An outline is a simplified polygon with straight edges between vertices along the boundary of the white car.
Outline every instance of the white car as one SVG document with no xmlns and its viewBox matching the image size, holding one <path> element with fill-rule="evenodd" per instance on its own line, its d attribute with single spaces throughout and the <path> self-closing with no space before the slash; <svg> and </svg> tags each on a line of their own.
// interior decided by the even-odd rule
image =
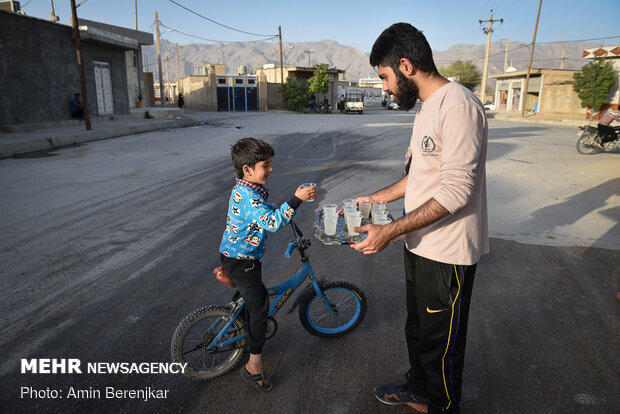
<svg viewBox="0 0 620 414">
<path fill-rule="evenodd" d="M 487 110 L 492 111 L 496 109 L 496 104 L 489 101 L 488 100 L 484 106 L 484 109 Z"/>
<path fill-rule="evenodd" d="M 387 109 L 390 110 L 397 110 L 401 109 L 397 102 L 395 101 L 393 101 L 387 104 Z"/>
</svg>

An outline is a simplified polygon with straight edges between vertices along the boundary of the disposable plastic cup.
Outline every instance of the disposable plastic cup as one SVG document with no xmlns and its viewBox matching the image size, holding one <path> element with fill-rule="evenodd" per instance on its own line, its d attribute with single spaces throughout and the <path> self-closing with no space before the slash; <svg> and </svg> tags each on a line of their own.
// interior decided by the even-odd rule
<svg viewBox="0 0 620 414">
<path fill-rule="evenodd" d="M 354 199 L 346 199 L 342 201 L 345 209 L 348 207 L 350 207 L 354 209 L 357 209 L 357 207 L 356 203 Z"/>
<path fill-rule="evenodd" d="M 323 205 L 323 210 L 324 214 L 330 214 L 328 213 L 336 214 L 337 208 L 338 206 L 335 204 L 327 204 Z"/>
<path fill-rule="evenodd" d="M 362 201 L 360 202 L 359 203 L 359 209 L 364 219 L 368 219 L 369 217 L 371 206 L 371 202 L 369 201 Z"/>
<path fill-rule="evenodd" d="M 324 230 L 326 235 L 331 236 L 335 236 L 336 234 L 337 225 L 338 217 L 334 215 L 335 216 L 326 215 L 328 216 L 324 216 Z"/>
<path fill-rule="evenodd" d="M 386 211 L 387 203 L 382 201 L 378 201 L 380 202 L 373 202 L 372 205 L 372 210 L 382 211 Z"/>
<path fill-rule="evenodd" d="M 384 221 L 388 220 L 388 218 L 387 213 L 373 212 L 372 219 L 373 224 L 379 224 L 380 221 Z"/>
<path fill-rule="evenodd" d="M 386 225 L 391 223 L 391 221 L 387 219 L 384 220 L 382 219 L 378 220 L 377 221 L 375 224 L 380 225 Z"/>
<path fill-rule="evenodd" d="M 358 234 L 360 233 L 354 231 L 354 228 L 357 227 L 361 226 L 361 222 L 362 218 L 361 214 L 356 214 L 358 215 L 352 215 L 350 216 L 347 224 L 348 228 L 349 235 L 354 236 L 360 235 Z"/>
<path fill-rule="evenodd" d="M 316 183 L 303 183 L 302 186 L 302 188 L 315 187 L 316 187 Z M 306 201 L 308 202 L 312 202 L 316 200 L 314 199 L 310 199 Z"/>
</svg>

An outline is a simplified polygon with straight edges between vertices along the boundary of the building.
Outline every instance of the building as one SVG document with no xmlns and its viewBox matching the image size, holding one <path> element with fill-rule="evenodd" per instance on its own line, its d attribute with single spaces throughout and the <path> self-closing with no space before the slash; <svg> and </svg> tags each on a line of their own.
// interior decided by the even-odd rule
<svg viewBox="0 0 620 414">
<path fill-rule="evenodd" d="M 583 52 L 583 58 L 588 59 L 603 58 L 611 60 L 612 62 L 615 73 L 615 84 L 612 88 L 608 96 L 606 103 L 605 102 L 599 110 L 604 111 L 610 109 L 618 110 L 620 102 L 620 45 L 605 47 L 586 49 Z M 594 119 L 599 119 L 601 115 L 596 113 L 591 117 Z M 588 111 L 587 118 L 589 118 L 592 114 Z"/>
<path fill-rule="evenodd" d="M 520 112 L 524 104 L 527 112 L 535 112 L 544 115 L 549 115 L 575 117 L 580 117 L 585 115 L 579 98 L 572 88 L 574 82 L 573 75 L 578 70 L 549 69 L 534 68 L 530 72 L 530 77 L 528 83 L 528 90 L 526 94 L 523 93 L 523 88 L 528 71 L 514 71 L 496 75 L 489 77 L 496 79 L 495 102 L 497 111 Z"/>
<path fill-rule="evenodd" d="M 358 81 L 358 86 L 364 88 L 375 88 L 382 89 L 383 85 L 383 80 L 381 79 L 382 78 L 369 76 L 368 78 L 360 78 Z"/>
<path fill-rule="evenodd" d="M 0 82 L 3 88 L 0 100 L 0 125 L 9 125 L 58 121 L 70 119 L 70 103 L 75 93 L 81 93 L 81 86 L 72 27 L 16 13 L 0 10 L 0 46 L 3 54 L 0 60 Z M 130 108 L 137 106 L 143 90 L 140 45 L 153 44 L 152 34 L 85 20 L 79 20 L 82 58 L 86 81 L 86 87 L 90 113 L 95 115 L 130 114 Z"/>
<path fill-rule="evenodd" d="M 282 104 L 282 95 L 279 89 L 282 81 L 285 83 L 287 78 L 291 77 L 299 81 L 308 81 L 314 73 L 315 67 L 286 66 L 282 68 L 284 76 L 282 80 L 281 75 L 281 68 L 277 67 L 273 64 L 268 64 L 257 70 L 256 73 L 260 82 L 261 77 L 264 76 L 267 86 L 267 109 L 283 109 Z M 338 75 L 345 71 L 332 68 L 327 71 L 330 78 L 328 91 L 324 94 L 316 97 L 318 102 L 322 102 L 326 97 L 332 106 L 337 101 L 338 95 Z"/>
</svg>

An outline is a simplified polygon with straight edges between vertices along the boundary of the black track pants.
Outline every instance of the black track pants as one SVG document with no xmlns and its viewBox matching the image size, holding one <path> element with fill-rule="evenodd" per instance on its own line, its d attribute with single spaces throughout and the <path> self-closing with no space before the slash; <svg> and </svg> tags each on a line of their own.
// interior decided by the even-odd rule
<svg viewBox="0 0 620 414">
<path fill-rule="evenodd" d="M 248 346 L 251 354 L 261 354 L 265 340 L 265 336 L 267 327 L 267 320 L 269 309 L 269 299 L 267 291 L 262 281 L 261 274 L 261 262 L 258 260 L 242 260 L 230 258 L 220 255 L 221 262 L 230 280 L 236 284 L 236 288 L 245 300 L 245 323 L 248 330 Z"/>
<path fill-rule="evenodd" d="M 405 330 L 411 368 L 408 374 L 409 388 L 417 395 L 430 399 L 429 413 L 459 413 L 460 400 L 469 308 L 476 266 L 462 266 L 436 262 L 416 255 L 405 249 L 406 291 L 407 309 L 408 313 Z"/>
</svg>

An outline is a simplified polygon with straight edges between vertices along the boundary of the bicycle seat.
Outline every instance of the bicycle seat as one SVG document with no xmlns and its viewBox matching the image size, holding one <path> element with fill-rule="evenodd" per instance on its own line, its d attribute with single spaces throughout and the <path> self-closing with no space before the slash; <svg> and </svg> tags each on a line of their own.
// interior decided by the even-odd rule
<svg viewBox="0 0 620 414">
<path fill-rule="evenodd" d="M 213 270 L 213 272 L 216 276 L 215 275 L 216 278 L 219 282 L 232 287 L 236 286 L 234 282 L 231 281 L 228 277 L 224 268 L 222 267 L 218 267 Z"/>
</svg>

